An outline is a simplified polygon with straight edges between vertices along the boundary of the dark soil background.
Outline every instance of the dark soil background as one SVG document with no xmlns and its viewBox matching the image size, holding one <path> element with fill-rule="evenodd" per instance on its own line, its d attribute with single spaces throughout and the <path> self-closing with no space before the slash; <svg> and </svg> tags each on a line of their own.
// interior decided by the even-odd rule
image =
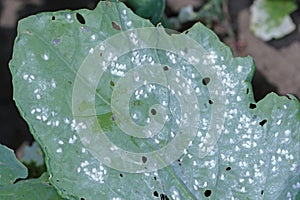
<svg viewBox="0 0 300 200">
<path fill-rule="evenodd" d="M 256 100 L 260 100 L 268 93 L 272 91 L 276 92 L 282 95 L 290 93 L 300 97 L 300 31 L 299 27 L 300 21 L 300 10 L 295 11 L 292 16 L 297 28 L 293 33 L 279 40 L 274 40 L 267 43 L 260 40 L 253 36 L 249 30 L 249 7 L 253 2 L 250 0 L 228 0 L 228 8 L 231 25 L 236 34 L 236 38 L 222 38 L 226 43 L 232 47 L 235 55 L 240 56 L 252 55 L 255 60 L 257 67 L 253 81 L 254 92 Z M 9 71 L 8 64 L 12 56 L 13 43 L 16 36 L 16 30 L 17 20 L 25 17 L 31 15 L 45 11 L 55 11 L 65 9 L 94 8 L 99 0 L 4 0 L 0 0 L 0 132 L 0 143 L 5 145 L 13 149 L 17 149 L 25 141 L 31 143 L 33 139 L 29 132 L 26 122 L 21 118 L 12 98 L 13 93 L 11 81 L 12 77 Z M 167 9 L 177 9 L 185 5 L 189 4 L 193 5 L 202 0 L 167 0 Z"/>
</svg>

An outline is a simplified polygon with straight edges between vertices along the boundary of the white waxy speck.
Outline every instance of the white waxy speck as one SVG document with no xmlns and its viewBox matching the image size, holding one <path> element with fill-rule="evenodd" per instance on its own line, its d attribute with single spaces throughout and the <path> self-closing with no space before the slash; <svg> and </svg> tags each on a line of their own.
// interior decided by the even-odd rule
<svg viewBox="0 0 300 200">
<path fill-rule="evenodd" d="M 45 61 L 48 61 L 49 60 L 49 56 L 47 54 L 43 54 L 42 57 Z"/>
<path fill-rule="evenodd" d="M 238 66 L 237 70 L 239 73 L 242 72 L 242 66 Z"/>
<path fill-rule="evenodd" d="M 287 130 L 284 132 L 286 136 L 289 136 L 291 132 L 290 130 Z"/>
<path fill-rule="evenodd" d="M 39 94 L 37 94 L 36 97 L 39 101 L 41 99 L 41 95 Z"/>
<path fill-rule="evenodd" d="M 71 138 L 70 137 L 68 142 L 71 144 L 75 144 L 73 143 L 77 140 L 77 136 L 75 135 L 74 134 Z"/>
<path fill-rule="evenodd" d="M 161 142 L 157 139 L 154 140 L 156 144 L 159 144 Z"/>
<path fill-rule="evenodd" d="M 58 153 L 62 153 L 62 148 L 59 148 L 55 151 Z"/>
<path fill-rule="evenodd" d="M 64 143 L 61 139 L 60 141 L 59 139 L 58 144 L 63 145 Z"/>
<path fill-rule="evenodd" d="M 81 152 L 84 153 L 86 152 L 86 149 L 84 148 L 82 148 Z"/>
<path fill-rule="evenodd" d="M 132 25 L 132 21 L 128 21 L 126 24 L 127 26 L 131 26 Z"/>
<path fill-rule="evenodd" d="M 94 53 L 94 48 L 91 48 L 89 51 L 90 54 Z"/>
<path fill-rule="evenodd" d="M 241 97 L 239 96 L 236 97 L 237 101 L 241 101 Z"/>
<path fill-rule="evenodd" d="M 77 169 L 77 173 L 80 173 L 81 172 L 81 168 L 79 166 Z"/>
<path fill-rule="evenodd" d="M 36 116 L 36 119 L 41 120 L 41 116 L 37 115 L 39 116 Z"/>
</svg>

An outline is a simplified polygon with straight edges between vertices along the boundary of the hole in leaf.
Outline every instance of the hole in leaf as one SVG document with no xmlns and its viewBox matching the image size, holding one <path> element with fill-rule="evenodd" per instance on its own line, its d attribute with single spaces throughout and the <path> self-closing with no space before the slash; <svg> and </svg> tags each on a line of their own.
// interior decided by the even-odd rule
<svg viewBox="0 0 300 200">
<path fill-rule="evenodd" d="M 291 96 L 286 95 L 286 96 L 289 100 L 293 100 L 289 97 Z"/>
<path fill-rule="evenodd" d="M 80 197 L 80 200 L 84 200 L 86 199 L 82 197 L 81 199 Z"/>
<path fill-rule="evenodd" d="M 181 165 L 182 164 L 180 159 L 178 159 L 178 163 L 180 167 Z"/>
<path fill-rule="evenodd" d="M 154 176 L 154 180 L 157 180 L 156 176 Z"/>
<path fill-rule="evenodd" d="M 256 104 L 250 103 L 249 106 L 250 109 L 255 109 L 256 108 Z"/>
<path fill-rule="evenodd" d="M 158 192 L 156 191 L 154 191 L 153 194 L 155 197 L 158 197 Z"/>
<path fill-rule="evenodd" d="M 264 193 L 264 190 L 261 190 L 261 195 L 265 194 Z"/>
<path fill-rule="evenodd" d="M 147 162 L 147 157 L 143 156 L 142 157 L 142 162 L 145 163 Z"/>
<path fill-rule="evenodd" d="M 121 172 L 120 175 L 121 179 L 123 176 L 123 174 Z"/>
<path fill-rule="evenodd" d="M 183 32 L 186 34 L 187 34 L 190 32 L 188 31 Z"/>
<path fill-rule="evenodd" d="M 209 100 L 209 104 L 213 104 L 213 101 L 211 100 Z"/>
<path fill-rule="evenodd" d="M 169 200 L 168 196 L 164 194 L 160 194 L 160 199 L 163 200 Z"/>
<path fill-rule="evenodd" d="M 247 88 L 246 93 L 247 95 L 249 92 L 249 88 Z"/>
<path fill-rule="evenodd" d="M 169 69 L 169 67 L 168 66 L 164 66 L 163 69 L 164 71 L 168 71 Z"/>
<path fill-rule="evenodd" d="M 267 124 L 267 120 L 265 119 L 260 122 L 259 123 L 262 127 L 266 122 Z"/>
<path fill-rule="evenodd" d="M 211 196 L 212 192 L 211 190 L 205 190 L 204 195 L 206 197 L 207 197 Z"/>
<path fill-rule="evenodd" d="M 110 86 L 114 87 L 115 85 L 115 84 L 111 79 L 110 84 Z"/>
<path fill-rule="evenodd" d="M 202 83 L 203 85 L 207 85 L 210 81 L 210 78 L 208 77 L 204 77 L 206 78 L 202 79 Z"/>
<path fill-rule="evenodd" d="M 156 113 L 157 113 L 155 109 L 151 109 L 151 113 L 152 115 L 156 115 Z"/>
<path fill-rule="evenodd" d="M 52 21 L 56 20 L 56 17 L 55 16 L 52 16 L 51 20 L 54 20 Z"/>
<path fill-rule="evenodd" d="M 231 167 L 227 167 L 226 170 L 226 171 L 230 171 L 231 169 Z"/>
<path fill-rule="evenodd" d="M 76 18 L 80 24 L 85 24 L 85 20 L 83 16 L 79 13 L 76 13 Z"/>
<path fill-rule="evenodd" d="M 120 30 L 122 29 L 120 27 L 117 23 L 113 22 L 112 21 L 112 26 L 114 29 L 119 31 Z"/>
</svg>

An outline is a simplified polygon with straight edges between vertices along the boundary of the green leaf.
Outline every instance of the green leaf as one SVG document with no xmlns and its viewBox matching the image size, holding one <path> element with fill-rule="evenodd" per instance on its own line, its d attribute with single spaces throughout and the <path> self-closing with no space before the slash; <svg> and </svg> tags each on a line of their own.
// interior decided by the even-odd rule
<svg viewBox="0 0 300 200">
<path fill-rule="evenodd" d="M 127 3 L 132 7 L 136 14 L 144 18 L 150 19 L 153 24 L 157 24 L 160 20 L 163 15 L 165 8 L 165 0 L 138 0 L 140 1 L 132 0 L 126 0 Z"/>
<path fill-rule="evenodd" d="M 26 178 L 28 174 L 27 169 L 23 164 L 18 161 L 13 151 L 5 146 L 0 144 L 0 187 L 3 186 L 14 183 L 17 179 L 22 178 Z"/>
<path fill-rule="evenodd" d="M 95 10 L 62 11 L 51 13 L 43 13 L 20 20 L 10 68 L 13 76 L 14 98 L 21 114 L 29 124 L 32 133 L 45 153 L 46 162 L 51 182 L 63 197 L 70 199 L 148 199 L 161 198 L 182 199 L 268 199 L 295 198 L 299 190 L 299 150 L 300 146 L 299 141 L 299 101 L 292 97 L 286 98 L 271 94 L 256 104 L 254 100 L 250 82 L 254 71 L 254 65 L 251 58 L 233 58 L 230 49 L 220 42 L 215 34 L 200 23 L 195 24 L 187 33 L 167 35 L 161 27 L 155 29 L 151 23 L 133 14 L 124 4 L 100 2 Z M 189 144 L 175 161 L 169 159 L 187 142 Z M 157 152 L 167 146 L 173 147 L 164 158 Z M 127 152 L 128 156 L 117 156 L 114 152 L 120 152 L 119 148 Z M 152 170 L 155 158 L 158 165 L 164 165 L 156 170 Z M 149 130 L 162 128 L 153 136 Z M 143 49 L 134 49 L 136 44 L 144 45 Z M 214 124 L 217 119 L 224 120 L 224 124 Z M 188 140 L 191 134 L 195 137 L 190 144 Z M 111 61 L 108 67 L 101 61 Z M 199 62 L 203 68 L 199 72 L 197 67 Z M 180 53 L 174 54 L 173 49 L 180 49 Z M 179 136 L 182 140 L 173 143 Z M 134 152 L 137 157 L 129 157 Z M 110 142 L 117 146 L 110 146 Z M 139 166 L 143 168 L 135 171 Z M 153 79 L 153 82 L 144 80 Z M 132 50 L 124 53 L 128 49 Z"/>
<path fill-rule="evenodd" d="M 297 9 L 297 3 L 293 0 L 256 0 L 251 7 L 251 28 L 255 35 L 260 38 L 266 41 L 275 38 L 280 38 L 290 33 L 295 30 L 295 25 L 292 21 L 291 17 L 288 15 Z"/>
<path fill-rule="evenodd" d="M 48 180 L 49 176 L 47 174 L 43 174 L 39 179 L 31 179 L 17 182 L 16 184 L 9 185 L 2 187 L 0 187 L 0 199 L 11 200 L 37 200 L 43 198 L 41 199 L 50 200 L 60 200 L 64 199 L 60 197 L 57 192 L 54 188 L 55 187 L 51 186 Z"/>
</svg>

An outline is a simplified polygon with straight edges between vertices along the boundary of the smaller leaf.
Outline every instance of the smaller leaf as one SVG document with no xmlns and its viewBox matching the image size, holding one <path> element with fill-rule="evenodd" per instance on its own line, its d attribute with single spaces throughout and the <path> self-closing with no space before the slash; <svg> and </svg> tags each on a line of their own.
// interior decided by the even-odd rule
<svg viewBox="0 0 300 200">
<path fill-rule="evenodd" d="M 255 35 L 260 38 L 266 41 L 270 40 L 273 38 L 280 38 L 290 33 L 295 30 L 295 25 L 292 21 L 291 17 L 288 15 L 292 12 L 297 8 L 297 6 L 294 1 L 290 0 L 285 1 L 279 0 L 281 1 L 261 0 L 256 0 L 251 7 L 251 13 L 252 11 L 251 20 L 251 28 Z"/>
<path fill-rule="evenodd" d="M 165 0 L 138 0 L 140 1 L 132 0 L 127 0 L 128 3 L 138 15 L 145 18 L 150 19 L 153 24 L 157 24 L 160 20 L 164 12 L 165 8 Z"/>
<path fill-rule="evenodd" d="M 11 200 L 16 200 L 14 199 L 23 200 L 37 200 L 41 199 L 46 200 L 62 200 L 63 198 L 59 196 L 57 192 L 54 187 L 50 184 L 48 180 L 49 178 L 48 174 L 44 173 L 40 178 L 36 179 L 31 179 L 23 181 L 19 181 L 18 183 L 0 187 L 0 199 Z"/>
<path fill-rule="evenodd" d="M 28 176 L 28 172 L 26 167 L 23 164 L 18 161 L 13 151 L 5 146 L 0 144 L 0 187 L 6 185 L 14 183 L 17 179 L 21 178 L 25 178 Z"/>
</svg>

